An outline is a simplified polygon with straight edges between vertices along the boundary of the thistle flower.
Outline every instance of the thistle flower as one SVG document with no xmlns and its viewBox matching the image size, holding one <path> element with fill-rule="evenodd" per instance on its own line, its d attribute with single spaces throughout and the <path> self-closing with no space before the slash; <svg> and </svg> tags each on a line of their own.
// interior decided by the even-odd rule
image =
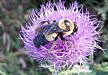
<svg viewBox="0 0 108 75">
<path fill-rule="evenodd" d="M 65 2 L 61 2 L 61 0 L 57 3 L 52 3 L 48 2 L 46 5 L 41 5 L 41 7 L 40 11 L 33 9 L 30 14 L 29 19 L 26 23 L 26 25 L 24 28 L 22 25 L 20 33 L 20 37 L 24 43 L 26 50 L 27 54 L 31 56 L 32 58 L 41 63 L 43 63 L 47 62 L 49 66 L 52 64 L 55 70 L 59 70 L 64 67 L 68 67 L 68 68 L 73 66 L 73 65 L 78 63 L 82 64 L 87 63 L 87 56 L 91 55 L 94 51 L 94 48 L 99 47 L 97 44 L 96 40 L 98 40 L 99 31 L 96 31 L 96 28 L 99 26 L 100 22 L 96 18 L 92 18 L 92 15 L 89 14 L 89 11 L 83 12 L 83 5 L 82 5 L 79 10 L 79 6 L 77 2 L 72 3 L 69 8 L 67 8 L 64 6 Z M 78 31 L 76 33 L 66 37 L 64 37 L 68 40 L 64 42 L 66 43 L 64 44 L 62 44 L 62 40 L 59 38 L 57 41 L 57 43 L 53 50 L 52 49 L 49 53 L 49 50 L 54 42 L 55 41 L 52 41 L 44 46 L 39 47 L 41 48 L 36 48 L 33 42 L 33 38 L 34 39 L 36 35 L 35 32 L 35 28 L 41 26 L 45 25 L 48 23 L 41 24 L 42 21 L 48 21 L 49 23 L 53 23 L 54 21 L 58 21 L 57 22 L 61 19 L 65 19 L 64 18 L 70 19 L 71 20 L 76 23 L 76 24 L 78 27 Z"/>
</svg>

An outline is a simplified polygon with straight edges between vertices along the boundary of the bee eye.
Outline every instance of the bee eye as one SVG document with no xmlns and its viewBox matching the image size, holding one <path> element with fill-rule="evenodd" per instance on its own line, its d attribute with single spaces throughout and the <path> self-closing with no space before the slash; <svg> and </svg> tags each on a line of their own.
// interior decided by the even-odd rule
<svg viewBox="0 0 108 75">
<path fill-rule="evenodd" d="M 73 32 L 74 32 L 78 31 L 78 27 L 76 25 L 75 28 Z"/>
</svg>

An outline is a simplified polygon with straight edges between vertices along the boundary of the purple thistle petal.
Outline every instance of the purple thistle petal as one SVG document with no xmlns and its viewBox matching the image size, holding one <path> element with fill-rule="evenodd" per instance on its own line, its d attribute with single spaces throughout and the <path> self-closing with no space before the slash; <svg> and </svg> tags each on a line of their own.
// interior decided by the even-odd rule
<svg viewBox="0 0 108 75">
<path fill-rule="evenodd" d="M 26 27 L 25 29 L 22 25 L 20 33 L 20 37 L 23 41 L 27 50 L 27 54 L 29 55 L 41 63 L 44 61 L 46 61 L 50 63 L 51 64 L 53 64 L 56 69 L 59 69 L 63 67 L 64 66 L 74 65 L 75 64 L 80 63 L 82 64 L 86 62 L 87 56 L 91 55 L 94 51 L 94 48 L 98 46 L 97 45 L 96 40 L 98 40 L 99 32 L 95 29 L 99 26 L 100 22 L 95 18 L 91 18 L 92 15 L 89 14 L 89 11 L 83 12 L 83 4 L 82 7 L 79 9 L 78 10 L 79 7 L 77 2 L 72 3 L 69 8 L 67 8 L 64 6 L 65 2 L 61 2 L 61 0 L 57 3 L 53 3 L 55 4 L 49 2 L 45 5 L 41 5 L 41 8 L 39 12 L 34 9 L 31 12 L 29 17 L 29 21 L 26 23 Z M 69 37 L 64 37 L 69 40 L 64 43 L 66 44 L 62 44 L 62 42 L 60 38 L 57 40 L 57 43 L 53 50 L 52 50 L 49 52 L 48 52 L 52 45 L 54 41 L 52 41 L 46 45 L 44 46 L 39 47 L 41 48 L 36 48 L 33 42 L 34 37 L 36 36 L 35 32 L 35 28 L 45 25 L 46 24 L 41 24 L 42 21 L 49 21 L 49 23 L 53 23 L 53 21 L 58 21 L 64 18 L 66 18 L 71 20 L 76 23 L 76 24 L 78 27 L 78 31 L 74 34 Z M 98 26 L 93 26 L 96 25 Z"/>
</svg>

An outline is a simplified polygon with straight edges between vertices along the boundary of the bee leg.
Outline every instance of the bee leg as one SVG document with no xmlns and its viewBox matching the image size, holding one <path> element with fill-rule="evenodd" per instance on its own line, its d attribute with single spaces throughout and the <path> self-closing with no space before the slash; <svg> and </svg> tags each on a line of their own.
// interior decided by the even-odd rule
<svg viewBox="0 0 108 75">
<path fill-rule="evenodd" d="M 62 36 L 62 33 L 60 36 L 61 39 L 63 44 L 65 44 L 66 39 Z"/>
<path fill-rule="evenodd" d="M 51 23 L 48 21 L 42 21 L 41 24 L 43 24 L 47 22 L 49 24 Z"/>
<path fill-rule="evenodd" d="M 49 51 L 53 50 L 53 49 L 55 46 L 57 42 L 57 40 L 55 41 L 54 42 Z"/>
<path fill-rule="evenodd" d="M 58 34 L 54 41 L 54 42 L 49 51 L 51 51 L 55 46 L 56 45 L 59 34 Z"/>
</svg>

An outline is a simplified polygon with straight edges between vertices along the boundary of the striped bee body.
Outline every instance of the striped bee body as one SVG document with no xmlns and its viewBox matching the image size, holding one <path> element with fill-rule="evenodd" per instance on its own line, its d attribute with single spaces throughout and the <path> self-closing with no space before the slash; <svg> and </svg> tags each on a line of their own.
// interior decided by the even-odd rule
<svg viewBox="0 0 108 75">
<path fill-rule="evenodd" d="M 40 48 L 38 47 L 43 46 L 54 40 L 55 42 L 58 38 L 59 36 L 63 42 L 64 40 L 66 39 L 62 37 L 64 36 L 68 36 L 72 34 L 77 31 L 78 27 L 77 29 L 76 23 L 75 25 L 71 20 L 67 19 L 62 19 L 58 22 L 55 22 L 51 24 L 45 25 L 41 27 L 35 29 L 36 33 L 37 36 L 35 37 L 33 41 L 35 46 L 35 47 Z"/>
</svg>

